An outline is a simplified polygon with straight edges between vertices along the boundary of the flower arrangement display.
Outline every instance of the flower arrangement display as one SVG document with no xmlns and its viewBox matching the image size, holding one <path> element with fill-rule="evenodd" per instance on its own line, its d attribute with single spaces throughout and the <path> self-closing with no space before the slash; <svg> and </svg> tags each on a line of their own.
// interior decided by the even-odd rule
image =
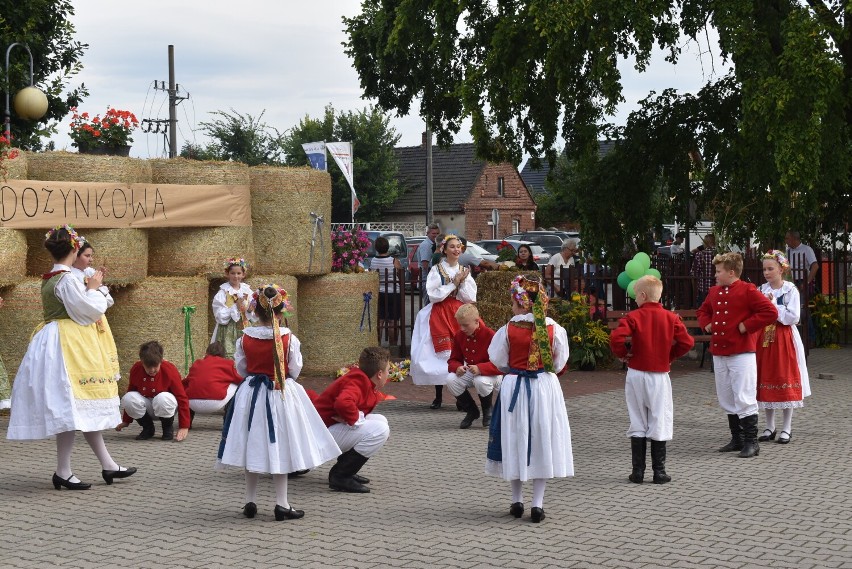
<svg viewBox="0 0 852 569">
<path fill-rule="evenodd" d="M 11 148 L 11 140 L 7 138 L 4 134 L 0 134 L 0 176 L 5 180 L 8 170 L 5 161 L 15 159 L 19 154 L 19 150 Z"/>
<path fill-rule="evenodd" d="M 837 298 L 832 297 L 821 294 L 816 294 L 810 300 L 808 305 L 813 319 L 816 331 L 816 336 L 815 340 L 816 346 L 834 348 L 838 339 L 841 327 L 840 313 Z"/>
<path fill-rule="evenodd" d="M 363 262 L 367 255 L 367 251 L 371 243 L 365 231 L 359 228 L 351 228 L 339 227 L 332 230 L 332 271 L 345 273 L 364 272 Z"/>
<path fill-rule="evenodd" d="M 132 131 L 138 127 L 139 123 L 135 115 L 129 111 L 108 108 L 103 117 L 96 115 L 91 118 L 88 112 L 78 113 L 76 106 L 72 108 L 72 121 L 70 125 L 71 130 L 69 135 L 77 148 L 87 148 L 103 147 L 110 148 L 128 146 L 133 140 L 131 136 Z"/>
<path fill-rule="evenodd" d="M 609 346 L 609 331 L 604 322 L 592 319 L 590 314 L 588 297 L 574 291 L 569 300 L 552 299 L 550 305 L 553 319 L 566 329 L 570 347 L 569 361 L 573 367 L 589 371 L 599 365 L 608 364 L 613 358 Z"/>
</svg>

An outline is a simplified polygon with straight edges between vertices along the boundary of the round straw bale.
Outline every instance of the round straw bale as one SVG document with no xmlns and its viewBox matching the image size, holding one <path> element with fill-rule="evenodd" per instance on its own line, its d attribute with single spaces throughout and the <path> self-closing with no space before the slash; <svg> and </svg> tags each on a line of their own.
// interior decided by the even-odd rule
<svg viewBox="0 0 852 569">
<path fill-rule="evenodd" d="M 357 360 L 364 347 L 378 345 L 377 322 L 378 290 L 378 272 L 362 273 L 332 273 L 325 276 L 300 278 L 298 285 L 299 315 L 299 327 L 305 371 L 309 373 L 330 373 L 342 366 Z M 368 292 L 372 294 L 368 320 L 365 316 L 362 330 L 361 321 L 365 303 L 363 296 Z"/>
<path fill-rule="evenodd" d="M 116 182 L 124 184 L 151 182 L 151 165 L 145 160 L 123 157 L 81 154 L 60 151 L 58 152 L 30 153 L 27 158 L 28 177 L 32 180 L 84 182 Z"/>
<path fill-rule="evenodd" d="M 328 173 L 308 168 L 288 168 L 264 166 L 250 167 L 251 208 L 255 247 L 257 255 L 256 270 L 267 273 L 285 273 L 297 276 L 327 274 L 331 268 L 331 180 Z M 322 216 L 324 223 L 317 228 L 312 263 L 310 256 L 315 221 L 311 213 Z"/>
<path fill-rule="evenodd" d="M 248 166 L 238 162 L 216 161 L 203 161 L 179 158 L 171 159 L 155 159 L 149 160 L 151 167 L 153 183 L 162 184 L 205 185 L 216 185 L 220 184 L 235 185 L 249 185 L 249 179 Z"/>
<path fill-rule="evenodd" d="M 486 301 L 477 301 L 476 306 L 482 319 L 488 327 L 495 331 L 509 322 L 513 315 L 512 306 L 508 300 L 501 303 Z"/>
<path fill-rule="evenodd" d="M 138 347 L 146 341 L 157 340 L 163 345 L 166 359 L 173 363 L 185 374 L 185 357 L 184 341 L 185 321 L 182 307 L 195 305 L 196 311 L 190 316 L 191 342 L 196 359 L 203 357 L 210 338 L 208 331 L 208 284 L 206 279 L 198 277 L 150 277 L 138 283 L 112 292 L 116 303 L 107 313 L 117 347 L 122 378 L 119 388 L 122 393 L 126 388 L 129 369 L 138 359 Z"/>
<path fill-rule="evenodd" d="M 4 299 L 4 304 L 0 311 L 0 354 L 5 364 L 10 380 L 14 377 L 26 351 L 32 334 L 36 326 L 43 321 L 43 315 L 41 299 L 41 288 L 42 280 L 38 278 L 24 278 L 13 286 L 0 288 L 0 297 Z"/>
<path fill-rule="evenodd" d="M 121 286 L 138 282 L 146 278 L 148 262 L 148 234 L 143 230 L 128 228 L 117 229 L 94 229 L 80 230 L 81 234 L 91 243 L 95 252 L 94 267 L 106 266 L 107 271 L 104 281 L 108 285 Z M 47 229 L 25 230 L 28 246 L 26 263 L 27 275 L 38 276 L 50 270 L 54 262 L 48 251 L 44 247 L 44 236 Z"/>
<path fill-rule="evenodd" d="M 477 279 L 477 303 L 487 302 L 507 305 L 511 311 L 511 298 L 509 292 L 509 288 L 512 281 L 518 274 L 524 274 L 523 272 L 515 270 L 497 270 L 493 271 L 486 271 L 480 274 Z"/>
<path fill-rule="evenodd" d="M 12 285 L 20 281 L 26 275 L 27 249 L 27 243 L 26 234 L 24 231 L 0 227 L 0 266 L 4 268 L 0 273 L 0 286 Z"/>
<path fill-rule="evenodd" d="M 6 169 L 6 179 L 11 180 L 24 180 L 28 179 L 27 153 L 21 151 L 16 158 L 9 160 L 8 159 L 3 161 L 3 165 Z"/>
</svg>

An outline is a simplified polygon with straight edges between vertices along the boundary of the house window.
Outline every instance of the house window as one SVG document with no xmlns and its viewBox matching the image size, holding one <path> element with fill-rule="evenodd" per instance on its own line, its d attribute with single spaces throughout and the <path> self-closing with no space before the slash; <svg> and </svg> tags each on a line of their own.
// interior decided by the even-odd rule
<svg viewBox="0 0 852 569">
<path fill-rule="evenodd" d="M 518 219 L 513 219 L 512 222 L 512 233 L 515 234 L 520 232 L 520 223 Z"/>
<path fill-rule="evenodd" d="M 497 195 L 501 197 L 504 196 L 504 178 L 502 177 L 498 177 L 497 186 Z"/>
</svg>

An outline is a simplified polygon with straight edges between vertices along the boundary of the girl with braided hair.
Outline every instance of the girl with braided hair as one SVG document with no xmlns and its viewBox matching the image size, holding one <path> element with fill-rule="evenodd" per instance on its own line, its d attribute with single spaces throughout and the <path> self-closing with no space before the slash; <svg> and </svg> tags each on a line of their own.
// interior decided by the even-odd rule
<svg viewBox="0 0 852 569">
<path fill-rule="evenodd" d="M 488 351 L 490 361 L 505 374 L 491 422 L 485 473 L 510 481 L 512 490 L 511 515 L 519 519 L 524 513 L 523 482 L 533 479 L 531 522 L 538 523 L 544 519 L 543 499 L 547 478 L 570 477 L 574 475 L 570 428 L 565 402 L 557 375 L 565 370 L 569 353 L 567 333 L 560 325 L 545 315 L 548 299 L 544 287 L 536 275 L 518 275 L 510 286 L 513 314 L 512 319 L 495 333 Z"/>
<path fill-rule="evenodd" d="M 312 469 L 340 455 L 341 451 L 302 386 L 295 381 L 303 366 L 299 339 L 281 322 L 289 313 L 290 305 L 287 292 L 276 285 L 267 285 L 254 292 L 248 309 L 259 318 L 258 325 L 245 328 L 236 342 L 235 361 L 237 373 L 245 379 L 237 390 L 225 419 L 216 468 L 222 470 L 229 466 L 245 469 L 246 503 L 242 511 L 245 517 L 254 518 L 258 509 L 255 503 L 258 479 L 261 473 L 271 473 L 276 491 L 275 519 L 279 521 L 304 517 L 304 511 L 295 509 L 289 503 L 287 493 L 288 473 Z"/>
</svg>

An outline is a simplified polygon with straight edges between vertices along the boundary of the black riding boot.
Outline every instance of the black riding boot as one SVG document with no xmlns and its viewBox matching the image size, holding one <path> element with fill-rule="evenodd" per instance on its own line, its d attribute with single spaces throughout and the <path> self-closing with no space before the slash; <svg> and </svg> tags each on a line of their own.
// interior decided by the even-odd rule
<svg viewBox="0 0 852 569">
<path fill-rule="evenodd" d="M 481 396 L 479 397 L 482 409 L 482 423 L 483 427 L 489 427 L 491 419 L 492 413 L 492 402 L 493 392 L 485 396 Z"/>
<path fill-rule="evenodd" d="M 656 484 L 663 484 L 671 481 L 671 477 L 665 472 L 666 450 L 666 441 L 659 441 L 651 440 L 651 452 L 653 475 L 653 482 Z"/>
<path fill-rule="evenodd" d="M 437 409 L 441 408 L 442 404 L 442 397 L 443 385 L 435 385 L 435 398 L 430 406 L 430 409 Z"/>
<path fill-rule="evenodd" d="M 462 394 L 457 399 L 459 403 L 466 412 L 465 416 L 460 423 L 460 429 L 468 429 L 472 424 L 474 420 L 480 417 L 480 412 L 468 390 L 464 390 Z"/>
<path fill-rule="evenodd" d="M 757 413 L 740 419 L 740 423 L 743 431 L 743 448 L 738 456 L 741 458 L 747 458 L 759 455 L 759 444 L 757 440 L 758 434 L 758 423 L 759 417 Z"/>
<path fill-rule="evenodd" d="M 353 478 L 369 459 L 356 451 L 353 448 L 341 455 L 336 463 L 329 472 L 329 487 L 334 490 L 352 493 L 369 493 L 370 489 Z"/>
<path fill-rule="evenodd" d="M 139 435 L 136 436 L 136 440 L 147 440 L 153 437 L 155 433 L 155 429 L 153 419 L 150 415 L 146 414 L 142 418 L 136 419 L 142 428 L 142 430 Z"/>
<path fill-rule="evenodd" d="M 743 448 L 743 433 L 739 418 L 736 414 L 729 414 L 728 416 L 729 427 L 732 437 L 731 441 L 726 445 L 720 448 L 718 452 L 728 452 L 741 451 Z"/>
<path fill-rule="evenodd" d="M 628 477 L 631 482 L 641 484 L 643 481 L 646 464 L 647 440 L 645 437 L 631 437 L 632 467 L 632 472 Z"/>
<path fill-rule="evenodd" d="M 162 429 L 162 440 L 172 440 L 174 437 L 173 422 L 174 424 L 174 416 L 166 418 L 160 418 Z"/>
</svg>

